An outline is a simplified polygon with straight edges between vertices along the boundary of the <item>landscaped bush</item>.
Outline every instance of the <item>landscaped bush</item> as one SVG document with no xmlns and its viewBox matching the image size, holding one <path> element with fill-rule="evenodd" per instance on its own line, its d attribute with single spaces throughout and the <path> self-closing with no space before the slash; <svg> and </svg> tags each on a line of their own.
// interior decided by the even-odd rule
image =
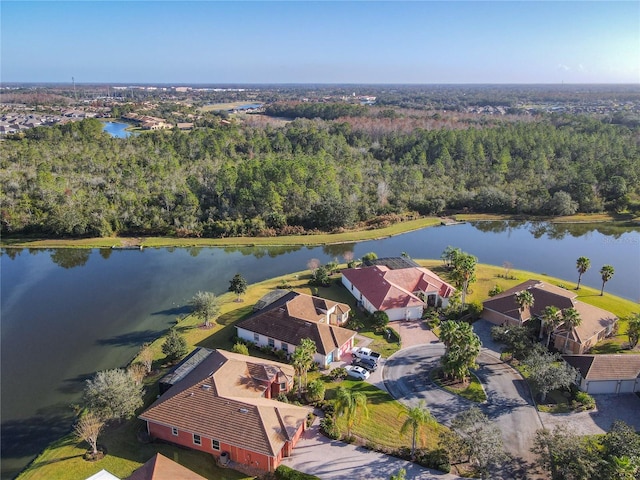
<svg viewBox="0 0 640 480">
<path fill-rule="evenodd" d="M 425 467 L 441 471 L 445 473 L 449 473 L 451 469 L 451 466 L 449 461 L 447 452 L 442 448 L 435 450 L 422 450 L 418 452 L 417 463 Z"/>
<path fill-rule="evenodd" d="M 232 352 L 245 355 L 249 355 L 248 348 L 244 343 L 238 342 L 236 343 L 235 343 L 232 349 Z"/>
<path fill-rule="evenodd" d="M 343 367 L 337 367 L 329 372 L 328 376 L 334 381 L 340 381 L 346 378 L 348 374 L 347 370 Z"/>
<path fill-rule="evenodd" d="M 383 311 L 377 310 L 379 311 L 374 312 L 372 316 L 372 321 L 377 334 L 378 333 L 384 330 L 387 326 L 389 322 L 389 318 L 387 313 Z"/>
<path fill-rule="evenodd" d="M 594 398 L 586 392 L 578 391 L 575 395 L 574 400 L 572 403 L 572 408 L 579 410 L 590 410 L 595 408 L 596 404 Z"/>
<path fill-rule="evenodd" d="M 319 477 L 304 473 L 293 469 L 284 465 L 280 465 L 275 471 L 276 479 L 281 480 L 321 480 Z"/>
<path fill-rule="evenodd" d="M 340 439 L 340 431 L 337 425 L 333 416 L 327 416 L 320 421 L 320 428 L 323 433 L 328 437 L 332 439 Z"/>
<path fill-rule="evenodd" d="M 311 403 L 318 402 L 324 400 L 326 387 L 323 381 L 319 379 L 317 379 L 310 382 L 307 387 L 307 394 L 306 392 L 307 400 Z"/>
</svg>

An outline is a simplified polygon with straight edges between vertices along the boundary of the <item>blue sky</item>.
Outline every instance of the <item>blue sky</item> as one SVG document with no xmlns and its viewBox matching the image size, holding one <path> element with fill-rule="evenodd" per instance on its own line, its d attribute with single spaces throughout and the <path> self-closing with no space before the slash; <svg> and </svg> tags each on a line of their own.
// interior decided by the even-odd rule
<svg viewBox="0 0 640 480">
<path fill-rule="evenodd" d="M 565 2 L 481 1 L 418 2 L 328 1 L 249 2 L 187 1 L 34 2 L 1 0 L 0 7 L 1 22 L 0 75 L 2 82 L 68 82 L 75 76 L 76 82 L 169 83 L 614 83 L 640 83 L 640 1 Z"/>
</svg>

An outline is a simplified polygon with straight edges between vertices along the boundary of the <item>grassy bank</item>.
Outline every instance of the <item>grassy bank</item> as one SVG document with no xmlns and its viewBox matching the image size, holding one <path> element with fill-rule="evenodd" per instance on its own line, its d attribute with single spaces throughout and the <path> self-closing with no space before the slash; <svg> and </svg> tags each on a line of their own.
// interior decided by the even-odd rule
<svg viewBox="0 0 640 480">
<path fill-rule="evenodd" d="M 114 246 L 122 246 L 133 245 L 147 247 L 204 247 L 211 246 L 216 247 L 239 246 L 309 246 L 348 243 L 384 238 L 440 224 L 441 218 L 428 217 L 415 220 L 410 220 L 394 224 L 384 228 L 365 230 L 357 230 L 340 233 L 326 233 L 307 235 L 298 235 L 271 237 L 238 237 L 216 238 L 186 238 L 164 237 L 110 237 L 77 239 L 5 238 L 0 242 L 0 246 L 5 247 L 36 248 L 110 248 Z"/>
<path fill-rule="evenodd" d="M 523 215 L 495 214 L 480 213 L 466 214 L 457 214 L 453 217 L 459 221 L 502 221 L 506 220 L 523 221 L 540 221 L 542 222 L 547 221 L 553 223 L 601 223 L 622 222 L 639 223 L 640 219 L 630 214 L 619 214 L 608 212 L 603 213 L 579 214 L 574 215 L 554 217 L 550 216 L 537 216 L 535 217 Z"/>
<path fill-rule="evenodd" d="M 181 448 L 160 444 L 140 444 L 136 438 L 136 432 L 144 425 L 139 420 L 133 420 L 108 428 L 100 438 L 100 443 L 107 447 L 108 455 L 101 461 L 94 463 L 86 462 L 82 458 L 87 446 L 70 435 L 50 445 L 18 478 L 22 480 L 85 478 L 104 468 L 123 479 L 158 451 L 208 478 L 236 480 L 246 477 L 234 471 L 217 469 L 209 456 Z M 234 324 L 251 313 L 254 304 L 266 293 L 284 284 L 304 293 L 309 293 L 355 306 L 355 299 L 339 283 L 339 274 L 333 277 L 331 286 L 326 288 L 308 287 L 310 272 L 304 270 L 251 285 L 239 303 L 234 294 L 228 293 L 220 297 L 222 304 L 219 318 L 211 328 L 203 328 L 200 320 L 191 315 L 179 321 L 177 326 L 191 347 L 199 346 L 228 349 L 232 348 L 235 331 Z M 345 380 L 342 384 L 364 392 L 369 400 L 370 416 L 353 429 L 355 434 L 375 444 L 396 448 L 410 445 L 408 437 L 399 437 L 399 428 L 404 420 L 402 406 L 385 393 L 366 383 Z M 510 279 L 504 279 L 504 268 L 488 265 L 478 265 L 477 282 L 472 285 L 469 301 L 480 302 L 488 296 L 488 291 L 497 284 L 506 289 L 530 278 L 537 278 L 553 284 L 573 288 L 573 282 L 520 270 L 510 270 Z M 621 317 L 640 310 L 639 304 L 607 294 L 600 298 L 598 290 L 583 286 L 578 294 L 580 300 L 606 309 Z M 147 379 L 146 406 L 153 401 L 157 393 L 157 381 L 168 369 L 160 348 L 165 338 L 160 338 L 152 343 L 155 375 Z M 366 324 L 361 332 L 375 340 L 371 347 L 388 355 L 399 348 L 397 343 L 375 334 Z M 604 341 L 601 348 L 616 351 L 626 339 L 624 324 L 615 338 Z M 443 269 L 441 260 L 417 260 L 423 265 L 446 277 L 448 273 Z M 440 426 L 427 433 L 427 445 L 434 447 Z M 339 384 L 328 384 L 327 398 L 331 398 Z"/>
</svg>

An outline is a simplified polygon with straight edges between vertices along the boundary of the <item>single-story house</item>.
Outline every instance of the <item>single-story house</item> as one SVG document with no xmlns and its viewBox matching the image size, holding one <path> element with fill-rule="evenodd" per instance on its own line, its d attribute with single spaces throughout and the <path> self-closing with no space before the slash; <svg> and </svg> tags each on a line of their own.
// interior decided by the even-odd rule
<svg viewBox="0 0 640 480">
<path fill-rule="evenodd" d="M 553 344 L 556 349 L 563 351 L 567 343 L 566 353 L 583 354 L 612 332 L 614 325 L 617 321 L 617 317 L 612 313 L 598 307 L 576 300 L 578 293 L 537 280 L 531 279 L 484 301 L 483 306 L 482 318 L 498 325 L 522 325 L 533 318 L 540 317 L 547 306 L 554 306 L 561 310 L 574 307 L 580 315 L 581 323 L 569 331 L 563 326 L 559 327 L 553 334 Z M 516 294 L 527 289 L 532 294 L 534 301 L 533 305 L 521 310 L 516 300 Z"/>
<path fill-rule="evenodd" d="M 272 295 L 265 300 L 266 296 L 256 304 L 260 309 L 236 325 L 238 337 L 261 346 L 268 346 L 276 350 L 281 350 L 291 354 L 304 338 L 308 338 L 315 342 L 317 351 L 313 360 L 324 368 L 353 348 L 356 332 L 339 326 L 347 321 L 350 310 L 348 305 L 296 292 L 287 292 L 282 296 L 278 297 Z"/>
<path fill-rule="evenodd" d="M 283 457 L 290 456 L 295 445 L 304 431 L 309 408 L 284 403 L 273 399 L 281 392 L 287 393 L 293 386 L 294 368 L 290 365 L 220 350 L 203 349 L 207 354 L 189 371 L 138 417 L 147 423 L 147 430 L 150 437 L 208 453 L 218 458 L 222 456 L 236 463 L 265 471 L 275 471 Z"/>
<path fill-rule="evenodd" d="M 579 387 L 582 391 L 592 394 L 615 394 L 640 392 L 640 355 L 618 354 L 604 354 L 600 355 L 563 355 L 563 359 L 579 371 Z"/>
<path fill-rule="evenodd" d="M 159 453 L 158 453 L 134 472 L 126 480 L 173 480 L 177 479 L 184 480 L 206 480 L 204 477 L 192 471 Z"/>
<path fill-rule="evenodd" d="M 456 289 L 443 280 L 430 270 L 420 266 L 411 260 L 402 258 L 383 258 L 375 260 L 376 264 L 355 268 L 342 270 L 342 283 L 351 293 L 365 310 L 371 313 L 378 311 L 385 311 L 391 320 L 416 320 L 422 318 L 424 308 L 428 306 L 447 306 L 449 298 Z"/>
</svg>

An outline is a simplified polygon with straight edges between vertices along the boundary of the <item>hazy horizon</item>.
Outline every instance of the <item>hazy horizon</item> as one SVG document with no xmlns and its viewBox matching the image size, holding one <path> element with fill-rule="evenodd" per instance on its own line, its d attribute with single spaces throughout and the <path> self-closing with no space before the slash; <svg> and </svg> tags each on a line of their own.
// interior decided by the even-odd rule
<svg viewBox="0 0 640 480">
<path fill-rule="evenodd" d="M 402 2 L 301 2 L 145 1 L 125 2 L 2 1 L 0 78 L 3 83 L 70 83 L 73 76 L 77 84 L 117 83 L 121 84 L 348 85 L 522 85 L 640 84 L 640 2 L 530 2 L 524 1 L 502 2 Z"/>
</svg>

